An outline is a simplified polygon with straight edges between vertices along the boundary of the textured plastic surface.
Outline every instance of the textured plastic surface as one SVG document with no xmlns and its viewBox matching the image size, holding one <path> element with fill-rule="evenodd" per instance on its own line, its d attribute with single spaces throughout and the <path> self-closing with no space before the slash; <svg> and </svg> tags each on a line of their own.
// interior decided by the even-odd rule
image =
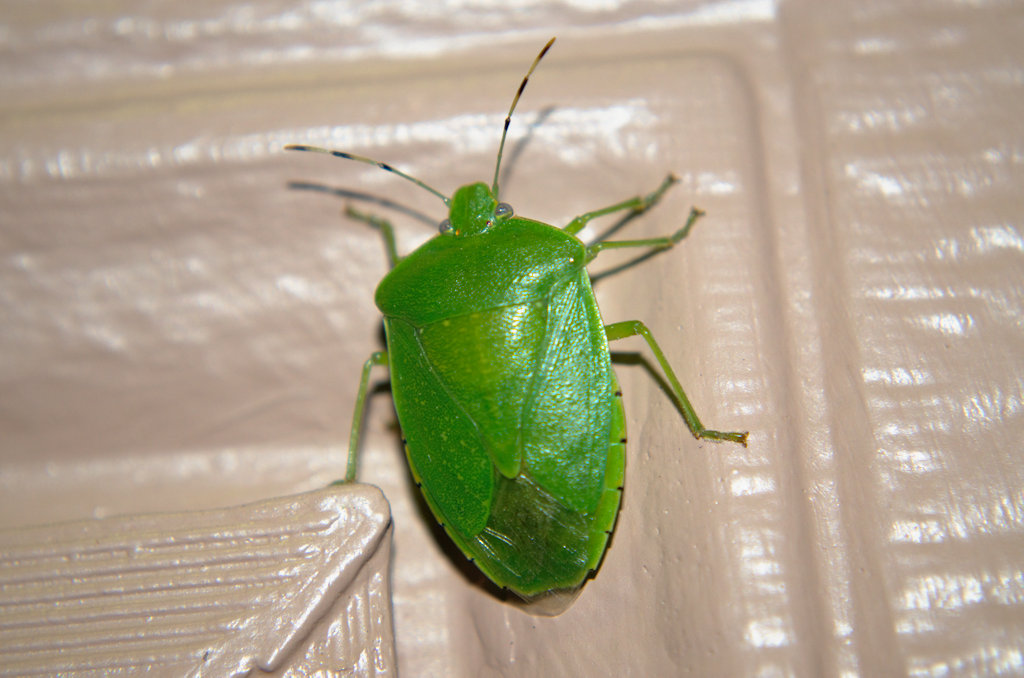
<svg viewBox="0 0 1024 678">
<path fill-rule="evenodd" d="M 378 234 L 335 216 L 343 199 L 285 187 L 293 179 L 386 197 L 429 214 L 428 225 L 396 215 L 403 251 L 430 235 L 442 212 L 436 199 L 384 172 L 342 161 L 279 153 L 285 142 L 326 143 L 393 162 L 445 191 L 490 174 L 503 112 L 530 59 L 551 34 L 560 41 L 530 82 L 515 129 L 532 139 L 511 154 L 504 191 L 517 212 L 553 223 L 653 186 L 671 169 L 684 179 L 664 203 L 629 231 L 638 236 L 670 231 L 693 202 L 709 213 L 683 248 L 596 284 L 606 321 L 643 318 L 661 342 L 707 424 L 751 429 L 750 449 L 696 443 L 642 366 L 620 365 L 630 437 L 623 511 L 603 567 L 566 614 L 551 620 L 531 617 L 483 589 L 434 529 L 408 481 L 386 393 L 371 401 L 360 479 L 381 485 L 396 515 L 395 616 L 403 675 L 1024 675 L 1022 488 L 1022 166 L 1021 11 L 1016 3 L 810 2 L 420 4 L 416 3 L 148 3 L 146 16 L 131 15 L 134 5 L 60 6 L 89 15 L 15 15 L 7 20 L 0 128 L 0 270 L 1 516 L 9 524 L 98 513 L 224 505 L 318 487 L 340 475 L 359 366 L 381 339 L 371 292 L 386 268 Z"/>
<path fill-rule="evenodd" d="M 0 531 L 0 608 L 4 611 L 0 640 L 0 676 L 57 675 L 73 677 L 112 675 L 246 676 L 255 670 L 276 675 L 335 675 L 380 677 L 396 675 L 389 586 L 390 524 L 387 503 L 377 489 L 355 484 L 229 509 L 131 516 Z"/>
</svg>

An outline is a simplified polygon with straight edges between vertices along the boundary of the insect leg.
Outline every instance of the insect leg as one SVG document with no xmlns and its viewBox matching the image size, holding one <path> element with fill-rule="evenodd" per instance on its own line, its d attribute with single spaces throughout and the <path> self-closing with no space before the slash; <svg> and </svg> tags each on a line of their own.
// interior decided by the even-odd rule
<svg viewBox="0 0 1024 678">
<path fill-rule="evenodd" d="M 362 212 L 348 204 L 345 209 L 344 214 L 350 218 L 358 221 L 362 221 L 380 232 L 383 237 L 390 267 L 393 268 L 400 259 L 397 253 L 396 242 L 393 227 L 389 221 L 371 214 Z"/>
<path fill-rule="evenodd" d="M 613 205 L 577 216 L 565 226 L 562 230 L 574 235 L 584 228 L 589 221 L 595 218 L 623 210 L 629 210 L 636 214 L 642 213 L 657 203 L 670 186 L 678 182 L 678 178 L 669 173 L 656 190 L 645 196 L 636 196 Z"/>
<path fill-rule="evenodd" d="M 364 364 L 354 410 L 350 436 L 346 475 L 344 482 L 353 482 L 356 477 L 357 465 L 358 445 L 363 425 L 363 418 L 368 390 L 369 376 L 373 366 L 388 366 L 388 355 L 386 351 L 373 352 Z"/>
<path fill-rule="evenodd" d="M 692 208 L 683 227 L 671 235 L 662 237 L 634 240 L 612 241 L 605 241 L 594 243 L 587 248 L 588 262 L 594 259 L 600 251 L 606 249 L 629 248 L 648 247 L 655 252 L 669 249 L 687 237 L 692 227 L 699 217 L 704 216 L 704 212 L 696 208 Z"/>
<path fill-rule="evenodd" d="M 631 320 L 606 325 L 604 329 L 608 340 L 613 341 L 639 335 L 646 341 L 662 368 L 669 383 L 677 404 L 692 434 L 699 439 L 703 438 L 715 440 L 737 442 L 746 447 L 748 432 L 723 432 L 705 428 L 701 422 L 662 350 L 645 324 L 638 320 Z"/>
</svg>

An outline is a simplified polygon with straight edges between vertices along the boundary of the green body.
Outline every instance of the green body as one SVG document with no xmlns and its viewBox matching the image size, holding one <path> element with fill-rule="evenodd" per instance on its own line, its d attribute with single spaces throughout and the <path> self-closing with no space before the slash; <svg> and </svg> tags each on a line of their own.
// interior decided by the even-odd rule
<svg viewBox="0 0 1024 678">
<path fill-rule="evenodd" d="M 603 326 L 586 267 L 605 248 L 669 249 L 686 237 L 701 211 L 692 209 L 684 225 L 669 236 L 584 245 L 576 236 L 591 219 L 617 212 L 643 213 L 677 180 L 670 174 L 655 191 L 577 216 L 563 228 L 513 216 L 511 206 L 498 203 L 498 171 L 511 115 L 531 73 L 554 42 L 552 38 L 535 59 L 508 110 L 491 188 L 481 182 L 462 187 L 450 198 L 391 165 L 351 153 L 303 145 L 288 146 L 370 164 L 403 177 L 440 197 L 450 209 L 440 234 L 403 259 L 398 256 L 391 223 L 349 208 L 348 214 L 381 230 L 393 268 L 377 287 L 376 302 L 384 316 L 388 351 L 374 353 L 364 365 L 350 434 L 347 481 L 354 481 L 370 372 L 375 365 L 389 367 L 393 395 L 411 469 L 431 510 L 455 543 L 494 582 L 526 598 L 556 590 L 576 589 L 599 564 L 618 513 L 625 466 L 625 419 L 618 385 L 610 364 L 608 342 L 634 336 L 643 337 L 661 367 L 680 412 L 694 437 L 746 444 L 747 433 L 705 429 L 653 335 L 639 319 Z"/>
<path fill-rule="evenodd" d="M 624 470 L 625 426 L 620 394 L 610 363 L 607 340 L 586 269 L 587 249 L 575 236 L 543 223 L 515 217 L 494 217 L 495 201 L 490 197 L 489 226 L 454 228 L 436 237 L 399 262 L 377 287 L 376 303 L 384 315 L 393 395 L 412 471 L 430 508 L 454 541 L 494 582 L 524 595 L 577 586 L 599 562 L 617 513 Z M 452 202 L 490 196 L 484 184 L 464 187 Z"/>
</svg>

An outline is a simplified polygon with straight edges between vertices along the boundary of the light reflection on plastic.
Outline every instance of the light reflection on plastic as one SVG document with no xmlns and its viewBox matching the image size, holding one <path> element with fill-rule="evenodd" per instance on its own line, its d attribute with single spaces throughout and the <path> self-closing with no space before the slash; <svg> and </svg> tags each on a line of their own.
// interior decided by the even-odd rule
<svg viewBox="0 0 1024 678">
<path fill-rule="evenodd" d="M 898 600 L 902 610 L 957 610 L 967 606 L 988 603 L 1015 606 L 1024 603 L 1024 576 L 1019 568 L 982 573 L 977 576 L 962 574 L 930 574 L 909 578 Z"/>
<path fill-rule="evenodd" d="M 713 195 L 720 196 L 736 194 L 739 190 L 739 176 L 734 172 L 731 171 L 724 174 L 720 173 L 702 172 L 696 175 L 696 183 L 698 192 L 702 195 Z"/>
<path fill-rule="evenodd" d="M 745 642 L 754 647 L 781 647 L 791 644 L 792 640 L 791 633 L 784 621 L 778 617 L 768 617 L 760 619 L 753 620 L 747 625 L 744 635 Z"/>
<path fill-rule="evenodd" d="M 743 475 L 732 479 L 730 483 L 730 491 L 733 496 L 746 496 L 763 494 L 774 492 L 776 488 L 774 479 L 765 476 L 755 475 Z"/>
<path fill-rule="evenodd" d="M 906 543 L 923 544 L 940 543 L 946 541 L 948 537 L 948 532 L 941 521 L 937 519 L 929 519 L 927 520 L 897 520 L 890 527 L 888 539 L 891 543 Z"/>
<path fill-rule="evenodd" d="M 977 248 L 980 253 L 988 253 L 995 250 L 1014 250 L 1024 252 L 1024 239 L 1012 224 L 1002 224 L 997 226 L 978 227 L 972 228 L 970 232 Z"/>
<path fill-rule="evenodd" d="M 734 0 L 729 1 L 710 3 L 701 3 L 697 5 L 698 9 L 686 16 L 687 24 L 700 24 L 707 25 L 740 23 L 752 21 L 770 21 L 775 19 L 777 12 L 777 2 L 773 0 Z"/>
<path fill-rule="evenodd" d="M 867 288 L 863 295 L 868 298 L 901 300 L 940 299 L 946 298 L 949 294 L 948 289 L 936 287 L 914 286 L 897 285 L 878 288 Z"/>
<path fill-rule="evenodd" d="M 902 43 L 894 39 L 872 36 L 872 37 L 856 40 L 853 45 L 853 51 L 858 54 L 883 54 L 893 52 L 900 48 Z"/>
<path fill-rule="evenodd" d="M 1019 676 L 1024 663 L 1024 652 L 1015 644 L 1000 645 L 993 641 L 971 652 L 955 656 L 949 660 L 937 660 L 930 656 L 917 662 L 912 659 L 907 670 L 907 677 L 912 678 L 946 678 L 950 676 Z M 898 632 L 919 635 L 934 632 L 935 626 L 924 621 L 916 620 L 919 626 L 909 629 L 905 624 L 897 627 Z"/>
<path fill-rule="evenodd" d="M 903 195 L 905 191 L 903 185 L 899 179 L 870 170 L 866 170 L 852 163 L 848 163 L 844 168 L 844 172 L 847 177 L 854 180 L 863 191 L 871 193 L 876 193 L 886 197 L 893 197 Z"/>
<path fill-rule="evenodd" d="M 308 130 L 302 135 L 293 135 L 290 141 L 328 145 L 334 148 L 365 152 L 369 149 L 414 143 L 435 143 L 448 145 L 449 153 L 458 155 L 493 154 L 497 148 L 503 117 L 501 113 L 472 113 L 442 119 L 395 125 L 350 125 Z M 659 120 L 642 99 L 600 108 L 561 108 L 532 132 L 545 148 L 564 149 L 559 157 L 568 164 L 577 165 L 593 159 L 595 148 L 583 151 L 581 142 L 598 140 L 603 150 L 621 157 L 631 154 L 635 142 L 629 132 L 651 128 Z M 520 122 L 520 134 L 526 123 Z"/>
<path fill-rule="evenodd" d="M 939 471 L 943 468 L 936 456 L 931 450 L 913 450 L 905 449 L 896 451 L 890 455 L 890 459 L 896 462 L 896 470 L 903 473 L 919 475 Z"/>
<path fill-rule="evenodd" d="M 964 335 L 974 328 L 974 321 L 971 315 L 967 314 L 938 313 L 918 317 L 917 322 L 922 326 L 937 330 L 941 333 L 947 335 Z"/>
<path fill-rule="evenodd" d="M 883 131 L 892 132 L 897 132 L 913 126 L 919 121 L 927 118 L 929 112 L 923 105 L 914 105 L 905 107 L 879 108 L 868 110 L 857 110 L 846 112 L 840 112 L 837 116 L 838 127 L 848 132 L 854 133 Z"/>
<path fill-rule="evenodd" d="M 295 275 L 281 275 L 276 280 L 275 288 L 284 295 L 310 303 L 319 304 L 327 304 L 335 302 L 338 296 L 336 286 L 320 281 L 315 281 L 308 278 Z M 276 298 L 275 301 L 283 301 Z"/>
<path fill-rule="evenodd" d="M 373 149 L 416 143 L 435 143 L 447 146 L 445 154 L 437 154 L 438 160 L 456 155 L 495 154 L 504 115 L 500 113 L 474 113 L 442 119 L 392 125 L 352 125 L 308 129 L 301 133 L 291 130 L 244 135 L 217 140 L 201 138 L 167 147 L 155 146 L 133 151 L 108 151 L 85 148 L 74 151 L 62 149 L 40 159 L 24 158 L 19 162 L 20 179 L 31 179 L 40 166 L 49 177 L 64 178 L 106 175 L 114 172 L 166 166 L 188 166 L 211 160 L 218 162 L 245 162 L 278 155 L 285 144 L 298 142 L 325 145 L 334 148 L 366 153 Z M 638 99 L 602 108 L 563 108 L 532 132 L 545 149 L 555 149 L 561 162 L 572 167 L 591 163 L 600 152 L 624 158 L 647 152 L 651 136 L 643 133 L 659 120 L 643 100 Z M 716 195 L 735 191 L 735 178 L 709 175 L 700 178 Z M 450 166 L 450 160 L 443 160 L 444 167 Z"/>
<path fill-rule="evenodd" d="M 934 380 L 930 372 L 920 369 L 895 368 L 885 369 L 866 367 L 862 370 L 862 377 L 866 383 L 881 383 L 890 385 L 915 386 L 932 383 Z"/>
<path fill-rule="evenodd" d="M 1022 403 L 1024 399 L 1020 378 L 1016 381 L 1017 391 L 1004 392 L 1000 387 L 994 387 L 991 393 L 976 393 L 967 398 L 962 407 L 963 416 L 970 422 L 989 425 L 1002 423 L 1020 414 L 1022 410 Z"/>
</svg>

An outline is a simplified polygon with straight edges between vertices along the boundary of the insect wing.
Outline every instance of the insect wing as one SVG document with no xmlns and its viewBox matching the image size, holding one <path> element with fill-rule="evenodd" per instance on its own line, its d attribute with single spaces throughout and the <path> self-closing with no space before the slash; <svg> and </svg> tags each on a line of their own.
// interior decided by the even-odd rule
<svg viewBox="0 0 1024 678">
<path fill-rule="evenodd" d="M 608 351 L 599 314 L 584 270 L 550 298 L 544 350 L 538 364 L 523 417 L 523 438 L 526 470 L 538 484 L 569 508 L 578 511 L 592 511 L 597 503 L 603 486 L 612 404 L 614 397 Z"/>
<path fill-rule="evenodd" d="M 411 468 L 441 522 L 467 535 L 476 534 L 484 528 L 490 512 L 495 490 L 495 475 L 494 466 L 482 447 L 476 426 L 463 410 L 456 405 L 432 368 L 422 350 L 413 327 L 404 321 L 389 318 L 385 324 L 388 341 L 393 397 L 406 442 L 406 450 Z"/>
</svg>

